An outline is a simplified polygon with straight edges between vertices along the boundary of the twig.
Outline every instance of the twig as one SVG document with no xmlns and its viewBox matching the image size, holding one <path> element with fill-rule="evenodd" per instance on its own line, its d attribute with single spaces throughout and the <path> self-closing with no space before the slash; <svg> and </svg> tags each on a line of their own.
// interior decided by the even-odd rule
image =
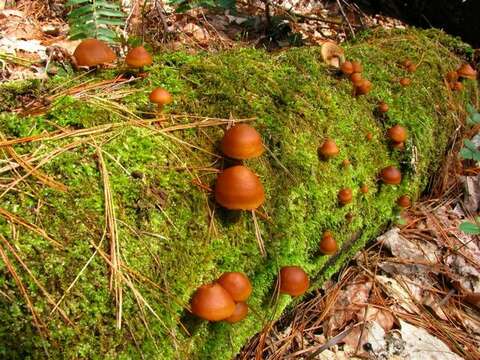
<svg viewBox="0 0 480 360">
<path fill-rule="evenodd" d="M 355 33 L 353 28 L 346 14 L 340 1 L 341 0 L 336 0 L 336 1 L 338 5 L 342 15 L 344 19 L 347 23 L 351 33 L 354 39 L 355 37 Z"/>
</svg>

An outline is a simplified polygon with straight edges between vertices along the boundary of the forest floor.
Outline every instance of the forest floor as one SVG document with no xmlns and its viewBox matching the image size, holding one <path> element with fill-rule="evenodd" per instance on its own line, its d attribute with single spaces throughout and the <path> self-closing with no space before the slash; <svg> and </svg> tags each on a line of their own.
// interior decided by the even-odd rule
<svg viewBox="0 0 480 360">
<path fill-rule="evenodd" d="M 475 136 L 478 129 L 474 128 L 466 134 L 459 131 L 452 135 L 451 147 L 441 171 L 422 200 L 404 211 L 397 225 L 376 239 L 347 266 L 320 289 L 298 304 L 278 321 L 271 323 L 244 348 L 238 359 L 343 359 L 360 358 L 383 359 L 480 359 L 480 242 L 478 236 L 464 234 L 458 228 L 461 223 L 474 217 L 480 209 L 480 167 L 476 164 L 459 161 L 458 154 L 463 138 L 468 137 L 478 142 Z M 178 14 L 167 7 L 160 7 L 160 1 L 142 11 L 138 1 L 128 1 L 129 16 L 124 31 L 125 36 L 136 36 L 147 40 L 159 49 L 188 48 L 192 51 L 203 50 L 215 51 L 238 46 L 256 46 L 276 50 L 300 43 L 304 45 L 317 45 L 329 40 L 340 42 L 369 27 L 401 28 L 407 26 L 396 20 L 377 15 L 369 16 L 348 2 L 340 1 L 286 1 L 272 5 L 270 18 L 265 16 L 264 3 L 240 0 L 238 14 L 197 9 Z M 0 1 L 0 82 L 31 78 L 45 79 L 67 60 L 78 42 L 67 40 L 68 26 L 65 20 L 65 9 L 60 1 L 32 1 L 17 1 L 15 6 L 9 6 L 9 2 Z"/>
</svg>

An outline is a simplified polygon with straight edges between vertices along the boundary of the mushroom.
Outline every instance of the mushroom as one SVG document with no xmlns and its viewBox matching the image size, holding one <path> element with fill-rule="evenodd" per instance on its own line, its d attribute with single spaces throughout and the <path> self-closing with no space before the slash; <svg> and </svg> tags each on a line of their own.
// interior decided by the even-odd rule
<svg viewBox="0 0 480 360">
<path fill-rule="evenodd" d="M 450 88 L 455 91 L 459 91 L 463 90 L 463 84 L 461 82 L 457 81 L 456 82 L 450 83 Z"/>
<path fill-rule="evenodd" d="M 359 82 L 355 84 L 355 94 L 358 95 L 364 95 L 371 91 L 372 85 L 372 83 L 368 80 L 364 79 Z"/>
<path fill-rule="evenodd" d="M 410 59 L 406 58 L 408 59 L 404 59 L 401 64 L 404 68 L 408 68 L 409 66 L 413 65 L 413 63 Z"/>
<path fill-rule="evenodd" d="M 230 317 L 226 318 L 225 321 L 231 323 L 235 323 L 240 321 L 244 319 L 248 314 L 249 309 L 247 304 L 243 302 L 237 302 L 235 305 L 235 309 L 233 313 Z"/>
<path fill-rule="evenodd" d="M 338 200 L 341 205 L 345 205 L 351 202 L 353 198 L 353 194 L 351 189 L 349 188 L 345 188 L 340 190 L 337 196 Z"/>
<path fill-rule="evenodd" d="M 379 101 L 377 108 L 379 112 L 380 113 L 384 113 L 388 112 L 389 108 L 388 104 L 384 103 L 386 102 L 381 101 L 380 103 Z"/>
<path fill-rule="evenodd" d="M 373 134 L 370 132 L 369 131 L 366 135 L 366 139 L 367 141 L 371 141 L 373 138 Z"/>
<path fill-rule="evenodd" d="M 348 168 L 351 164 L 350 160 L 349 159 L 345 159 L 342 161 L 342 165 L 344 168 Z"/>
<path fill-rule="evenodd" d="M 230 295 L 222 286 L 217 283 L 212 283 L 210 284 L 206 284 L 199 287 L 194 294 L 191 300 L 191 310 L 193 314 L 203 319 L 210 321 L 220 321 L 228 318 L 234 314 L 235 308 L 235 303 Z"/>
<path fill-rule="evenodd" d="M 318 153 L 321 158 L 325 159 L 325 160 L 336 156 L 339 154 L 339 150 L 336 144 L 333 140 L 329 139 L 326 139 L 323 143 L 318 149 Z"/>
<path fill-rule="evenodd" d="M 251 126 L 247 124 L 238 124 L 227 130 L 220 144 L 221 151 L 228 157 L 241 160 L 253 158 L 260 156 L 264 151 L 264 146 L 260 134 Z"/>
<path fill-rule="evenodd" d="M 395 125 L 389 129 L 388 128 L 387 134 L 390 140 L 397 143 L 403 142 L 407 139 L 408 135 L 407 130 L 403 127 L 397 124 L 398 125 Z"/>
<path fill-rule="evenodd" d="M 360 62 L 358 61 L 354 61 L 352 62 L 353 72 L 356 73 L 361 73 L 363 72 L 363 68 Z"/>
<path fill-rule="evenodd" d="M 305 271 L 301 267 L 297 266 L 286 266 L 281 268 L 280 273 L 280 292 L 288 294 L 292 296 L 299 296 L 304 294 L 307 290 L 309 286 L 309 278 Z"/>
<path fill-rule="evenodd" d="M 458 76 L 462 78 L 475 80 L 477 75 L 477 72 L 473 69 L 471 65 L 467 63 L 464 63 L 458 68 L 457 72 Z"/>
<path fill-rule="evenodd" d="M 402 177 L 401 173 L 396 167 L 392 166 L 388 166 L 382 170 L 380 175 L 382 180 L 385 184 L 393 185 L 397 185 L 401 183 Z"/>
<path fill-rule="evenodd" d="M 417 69 L 417 65 L 416 65 L 412 63 L 410 64 L 406 67 L 406 70 L 411 73 L 414 73 Z"/>
<path fill-rule="evenodd" d="M 73 54 L 75 60 L 76 66 L 83 67 L 90 67 L 103 65 L 112 63 L 116 60 L 116 56 L 112 49 L 105 43 L 99 40 L 95 39 L 85 39 L 77 46 Z"/>
<path fill-rule="evenodd" d="M 451 71 L 446 74 L 446 78 L 448 82 L 455 82 L 457 81 L 459 76 L 457 72 L 455 71 Z"/>
<path fill-rule="evenodd" d="M 341 70 L 344 75 L 351 75 L 353 72 L 353 66 L 351 62 L 350 61 L 347 61 L 343 62 L 340 68 Z"/>
<path fill-rule="evenodd" d="M 150 93 L 150 94 L 149 98 L 151 102 L 157 104 L 157 111 L 160 112 L 162 111 L 164 106 L 171 103 L 173 99 L 171 95 L 166 89 L 160 87 L 155 89 Z"/>
<path fill-rule="evenodd" d="M 265 200 L 264 188 L 256 175 L 246 167 L 241 165 L 237 165 L 226 169 L 218 175 L 215 187 L 215 198 L 218 203 L 225 208 L 232 210 L 254 210 L 260 206 Z"/>
<path fill-rule="evenodd" d="M 134 48 L 130 50 L 126 56 L 125 60 L 128 66 L 132 68 L 138 68 L 141 72 L 144 66 L 148 66 L 152 64 L 153 59 L 149 52 L 142 46 Z"/>
<path fill-rule="evenodd" d="M 397 200 L 398 207 L 399 206 L 403 208 L 407 208 L 410 207 L 411 203 L 410 197 L 407 195 L 401 195 Z"/>
<path fill-rule="evenodd" d="M 401 78 L 399 81 L 400 85 L 404 87 L 406 87 L 410 85 L 411 83 L 411 79 L 409 78 Z"/>
<path fill-rule="evenodd" d="M 336 44 L 332 42 L 326 42 L 322 44 L 321 50 L 321 54 L 324 62 L 333 67 L 339 68 L 341 64 L 345 61 L 344 51 L 341 47 Z"/>
<path fill-rule="evenodd" d="M 337 252 L 338 248 L 337 242 L 335 240 L 331 232 L 330 231 L 326 231 L 323 235 L 320 244 L 319 249 L 320 247 L 320 252 L 326 255 L 332 255 Z"/>
<path fill-rule="evenodd" d="M 405 143 L 403 142 L 398 142 L 392 141 L 391 145 L 394 150 L 396 150 L 403 151 L 405 148 Z"/>
<path fill-rule="evenodd" d="M 360 191 L 365 194 L 368 193 L 369 189 L 367 185 L 366 184 L 362 184 L 361 188 L 360 186 Z"/>
<path fill-rule="evenodd" d="M 222 275 L 217 281 L 231 296 L 235 302 L 243 302 L 248 299 L 252 292 L 252 286 L 248 277 L 244 274 L 240 272 L 227 272 Z"/>
<path fill-rule="evenodd" d="M 361 81 L 363 81 L 362 74 L 357 72 L 358 73 L 355 73 L 351 74 L 350 78 L 351 82 L 355 85 L 360 84 Z"/>
</svg>

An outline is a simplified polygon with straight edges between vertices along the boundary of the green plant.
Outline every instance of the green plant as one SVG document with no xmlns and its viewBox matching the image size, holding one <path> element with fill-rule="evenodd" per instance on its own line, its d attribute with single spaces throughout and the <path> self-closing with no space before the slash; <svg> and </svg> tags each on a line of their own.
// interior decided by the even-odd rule
<svg viewBox="0 0 480 360">
<path fill-rule="evenodd" d="M 480 217 L 478 217 L 475 219 L 475 223 L 470 222 L 466 221 L 460 224 L 459 229 L 465 233 L 468 234 L 476 235 L 480 235 L 480 225 L 478 224 L 480 221 Z"/>
<path fill-rule="evenodd" d="M 480 124 L 480 113 L 470 104 L 468 104 L 466 108 L 468 113 L 467 122 L 468 125 L 475 125 Z"/>
<path fill-rule="evenodd" d="M 460 151 L 460 156 L 462 159 L 469 160 L 480 161 L 480 152 L 475 144 L 471 140 L 465 139 L 464 142 L 464 147 Z M 467 117 L 467 125 L 475 125 L 480 124 L 480 114 L 472 105 L 468 104 L 467 107 L 468 116 Z"/>
<path fill-rule="evenodd" d="M 70 40 L 75 40 L 89 38 L 94 38 L 110 42 L 115 42 L 118 34 L 107 26 L 120 26 L 124 25 L 124 13 L 122 12 L 119 4 L 105 0 L 69 0 L 65 5 L 73 7 L 69 14 L 70 36 Z"/>
</svg>

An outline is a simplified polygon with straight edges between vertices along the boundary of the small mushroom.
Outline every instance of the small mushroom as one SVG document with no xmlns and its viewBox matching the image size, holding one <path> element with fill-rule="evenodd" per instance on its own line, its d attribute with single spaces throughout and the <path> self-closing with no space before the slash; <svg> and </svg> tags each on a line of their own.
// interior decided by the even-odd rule
<svg viewBox="0 0 480 360">
<path fill-rule="evenodd" d="M 73 54 L 76 64 L 76 66 L 85 67 L 90 67 L 99 66 L 112 63 L 116 60 L 116 56 L 112 49 L 105 43 L 99 40 L 95 39 L 85 39 L 77 46 Z"/>
<path fill-rule="evenodd" d="M 446 74 L 446 78 L 448 82 L 456 82 L 458 79 L 458 73 L 455 71 L 451 71 Z"/>
<path fill-rule="evenodd" d="M 473 69 L 471 65 L 467 63 L 463 63 L 457 70 L 457 72 L 458 76 L 462 78 L 475 80 L 477 75 L 477 72 Z"/>
<path fill-rule="evenodd" d="M 144 66 L 148 66 L 152 64 L 153 60 L 150 54 L 143 46 L 139 46 L 134 48 L 130 50 L 126 56 L 125 60 L 127 64 L 130 68 L 138 68 L 141 72 Z"/>
<path fill-rule="evenodd" d="M 321 48 L 321 54 L 324 62 L 333 67 L 339 68 L 341 64 L 345 61 L 344 51 L 341 47 L 336 44 L 332 42 L 325 42 Z"/>
<path fill-rule="evenodd" d="M 215 186 L 215 201 L 225 208 L 232 210 L 254 210 L 260 206 L 265 200 L 265 195 L 263 186 L 257 176 L 250 170 L 246 167 L 241 165 L 237 165 L 226 169 L 218 175 Z"/>
<path fill-rule="evenodd" d="M 463 90 L 463 84 L 461 82 L 457 81 L 456 82 L 450 83 L 450 88 L 455 91 L 459 91 Z"/>
<path fill-rule="evenodd" d="M 157 104 L 158 113 L 162 111 L 164 106 L 171 103 L 173 99 L 171 95 L 166 89 L 160 87 L 155 89 L 150 93 L 150 94 L 149 98 L 152 103 Z"/>
<path fill-rule="evenodd" d="M 341 205 L 345 205 L 351 202 L 353 198 L 353 194 L 351 189 L 349 188 L 345 188 L 340 190 L 337 196 L 338 200 Z"/>
<path fill-rule="evenodd" d="M 200 286 L 194 294 L 191 300 L 191 310 L 193 314 L 205 320 L 212 321 L 219 321 L 227 319 L 234 314 L 235 308 L 235 302 L 226 290 L 220 285 L 215 283 Z"/>
<path fill-rule="evenodd" d="M 319 248 L 321 253 L 327 255 L 332 255 L 338 251 L 338 246 L 331 232 L 330 231 L 326 231 L 323 235 L 320 244 Z"/>
<path fill-rule="evenodd" d="M 342 161 L 342 165 L 344 168 L 348 168 L 351 164 L 350 160 L 349 159 L 345 159 Z"/>
<path fill-rule="evenodd" d="M 407 68 L 413 64 L 413 63 L 410 59 L 406 58 L 408 59 L 404 59 L 401 63 L 401 65 L 405 68 Z"/>
<path fill-rule="evenodd" d="M 369 93 L 372 87 L 372 83 L 368 80 L 364 79 L 362 80 L 356 84 L 354 84 L 355 86 L 355 94 L 358 95 L 365 95 Z"/>
<path fill-rule="evenodd" d="M 382 180 L 385 184 L 393 185 L 397 185 L 401 183 L 402 177 L 401 173 L 396 167 L 392 166 L 389 166 L 383 169 L 382 170 L 380 176 Z"/>
<path fill-rule="evenodd" d="M 373 134 L 370 132 L 369 131 L 366 135 L 366 139 L 367 141 L 371 141 L 373 138 Z"/>
<path fill-rule="evenodd" d="M 249 309 L 247 304 L 243 302 L 237 302 L 235 305 L 235 309 L 233 313 L 230 317 L 229 317 L 224 320 L 229 323 L 236 323 L 242 320 L 248 315 Z"/>
<path fill-rule="evenodd" d="M 355 85 L 361 85 L 359 84 L 363 81 L 362 74 L 357 72 L 358 73 L 352 73 L 350 77 L 351 82 Z"/>
<path fill-rule="evenodd" d="M 410 85 L 411 83 L 411 79 L 409 78 L 401 78 L 399 81 L 400 85 L 404 87 L 406 87 Z"/>
<path fill-rule="evenodd" d="M 367 185 L 366 184 L 362 184 L 360 188 L 360 191 L 365 194 L 368 193 L 369 189 Z"/>
<path fill-rule="evenodd" d="M 403 142 L 398 142 L 392 141 L 391 145 L 394 150 L 403 151 L 405 148 L 405 143 Z"/>
<path fill-rule="evenodd" d="M 389 108 L 388 104 L 386 104 L 386 103 L 382 101 L 383 102 L 379 102 L 377 108 L 379 112 L 380 113 L 384 113 L 388 112 Z"/>
<path fill-rule="evenodd" d="M 309 278 L 305 271 L 301 267 L 297 266 L 286 266 L 281 268 L 280 273 L 280 292 L 288 294 L 292 296 L 299 296 L 304 294 L 307 290 L 309 286 Z"/>
<path fill-rule="evenodd" d="M 318 153 L 320 157 L 324 159 L 328 159 L 336 156 L 339 154 L 339 150 L 336 144 L 333 140 L 329 139 L 326 139 L 323 143 L 318 149 Z"/>
<path fill-rule="evenodd" d="M 351 62 L 350 61 L 347 61 L 343 62 L 340 68 L 341 70 L 344 75 L 351 75 L 353 72 L 353 66 Z"/>
<path fill-rule="evenodd" d="M 361 73 L 363 72 L 363 68 L 360 62 L 358 61 L 354 61 L 352 62 L 353 72 L 356 73 Z"/>
<path fill-rule="evenodd" d="M 406 67 L 406 70 L 411 73 L 414 73 L 417 69 L 417 65 L 416 65 L 412 63 L 410 64 Z"/>
<path fill-rule="evenodd" d="M 222 275 L 217 281 L 231 296 L 235 302 L 243 302 L 248 299 L 252 292 L 252 286 L 250 281 L 246 275 L 240 272 L 227 272 Z"/>
<path fill-rule="evenodd" d="M 398 142 L 397 143 L 406 141 L 406 140 L 408 136 L 407 130 L 403 127 L 397 124 L 398 125 L 395 125 L 389 129 L 388 128 L 387 134 L 388 138 L 394 142 Z"/>
<path fill-rule="evenodd" d="M 410 197 L 407 195 L 401 195 L 397 200 L 398 207 L 399 206 L 403 208 L 407 208 L 410 207 L 411 203 Z"/>
<path fill-rule="evenodd" d="M 260 156 L 264 151 L 264 146 L 260 135 L 255 128 L 247 124 L 238 124 L 227 130 L 220 144 L 221 151 L 228 157 L 241 160 L 253 158 Z"/>
</svg>

